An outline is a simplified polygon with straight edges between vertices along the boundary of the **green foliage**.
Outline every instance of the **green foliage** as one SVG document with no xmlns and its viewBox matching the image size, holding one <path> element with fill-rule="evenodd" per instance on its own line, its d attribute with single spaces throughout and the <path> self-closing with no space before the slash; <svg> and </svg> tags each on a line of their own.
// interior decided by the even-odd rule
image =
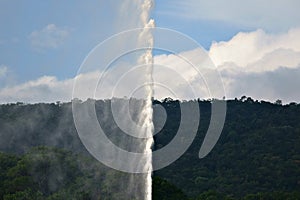
<svg viewBox="0 0 300 200">
<path fill-rule="evenodd" d="M 225 195 L 212 190 L 209 190 L 209 191 L 201 193 L 195 200 L 232 200 L 233 198 L 229 196 L 227 196 Z"/>
<path fill-rule="evenodd" d="M 204 101 L 199 101 L 201 116 L 198 133 L 193 143 L 183 156 L 169 166 L 161 170 L 154 172 L 154 175 L 164 178 L 190 196 L 205 196 L 207 191 L 218 191 L 217 194 L 225 195 L 219 198 L 223 199 L 228 195 L 232 198 L 241 198 L 246 195 L 260 192 L 265 193 L 269 193 L 275 191 L 286 193 L 296 191 L 300 191 L 300 123 L 300 104 L 285 105 L 254 101 L 250 98 L 245 97 L 240 100 L 233 100 L 227 101 L 227 113 L 225 125 L 219 141 L 211 152 L 204 158 L 200 160 L 198 154 L 204 137 L 208 128 L 210 116 L 210 102 Z M 168 114 L 168 118 L 165 126 L 160 132 L 155 135 L 155 148 L 158 149 L 167 144 L 171 141 L 176 133 L 180 120 L 177 116 L 180 109 L 178 102 L 169 101 L 164 103 L 160 103 L 166 110 Z M 214 194 L 214 198 L 218 199 L 218 195 Z"/>
<path fill-rule="evenodd" d="M 254 199 L 291 199 L 289 200 L 300 199 L 300 135 L 300 105 L 296 103 L 284 105 L 279 101 L 272 103 L 263 101 L 259 102 L 248 97 L 227 101 L 227 115 L 225 125 L 221 136 L 215 147 L 208 156 L 200 160 L 198 156 L 199 150 L 209 125 L 211 102 L 198 100 L 201 115 L 199 128 L 196 138 L 190 147 L 181 158 L 169 166 L 154 173 L 153 186 L 153 199 L 197 199 L 241 199 L 245 200 Z M 120 183 L 128 181 L 128 175 L 108 168 L 104 166 L 90 156 L 79 140 L 73 121 L 70 103 L 25 105 L 20 103 L 16 104 L 0 105 L 0 199 L 44 199 L 48 200 L 71 199 L 94 199 L 98 200 L 123 199 L 126 185 Z M 161 102 L 155 100 L 153 104 L 159 104 L 165 108 L 168 116 L 165 126 L 155 136 L 154 150 L 162 148 L 174 138 L 180 123 L 180 107 L 183 103 L 190 104 L 168 98 Z M 97 114 L 100 122 L 109 101 L 96 101 Z M 154 114 L 154 121 L 160 117 Z M 111 124 L 105 124 L 108 128 Z"/>
<path fill-rule="evenodd" d="M 153 180 L 153 186 L 152 191 L 153 199 L 162 200 L 175 200 L 173 199 L 187 200 L 187 196 L 179 189 L 177 188 L 173 185 L 159 177 L 154 177 Z"/>
<path fill-rule="evenodd" d="M 242 200 L 299 200 L 300 198 L 300 192 L 269 192 L 267 193 L 263 193 L 249 194 L 245 196 Z"/>
<path fill-rule="evenodd" d="M 19 191 L 12 194 L 8 194 L 4 195 L 3 200 L 42 200 L 44 199 L 42 193 L 40 192 L 34 192 L 30 189 L 27 189 L 23 191 Z"/>
</svg>

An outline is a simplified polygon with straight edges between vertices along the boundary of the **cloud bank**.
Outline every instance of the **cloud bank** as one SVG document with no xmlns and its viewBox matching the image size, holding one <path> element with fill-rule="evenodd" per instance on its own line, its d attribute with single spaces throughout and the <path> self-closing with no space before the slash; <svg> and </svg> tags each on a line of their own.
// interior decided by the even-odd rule
<svg viewBox="0 0 300 200">
<path fill-rule="evenodd" d="M 214 42 L 211 46 L 208 54 L 216 66 L 222 77 L 227 98 L 241 97 L 243 95 L 250 96 L 256 99 L 261 99 L 273 101 L 280 99 L 287 103 L 293 101 L 300 102 L 300 94 L 298 90 L 300 83 L 300 28 L 296 29 L 292 29 L 285 33 L 279 34 L 269 34 L 260 29 L 252 32 L 240 32 L 228 41 Z M 73 84 L 76 79 L 81 79 L 84 83 L 79 89 L 81 94 L 80 98 L 85 99 L 92 96 L 86 92 L 88 88 L 96 87 L 89 84 L 98 80 L 103 72 L 99 71 L 79 75 L 71 79 L 63 80 L 59 80 L 55 77 L 47 76 L 18 85 L 3 87 L 0 91 L 0 97 L 1 103 L 20 101 L 27 102 L 43 102 L 70 101 L 72 97 Z M 209 68 L 201 68 L 203 77 L 200 77 L 190 65 L 182 60 L 180 56 L 187 58 L 196 62 L 204 62 L 194 50 L 183 52 L 178 56 L 164 54 L 156 55 L 155 58 L 154 79 L 159 81 L 169 88 L 181 98 L 192 98 L 192 94 L 188 88 L 188 84 L 194 84 L 194 87 L 204 95 L 199 98 L 208 97 L 207 86 L 205 82 L 205 76 L 209 75 Z M 124 74 L 121 70 L 114 69 L 108 74 L 104 89 L 99 96 L 95 95 L 100 98 L 111 97 L 110 91 L 114 90 L 119 78 Z M 140 78 L 138 73 L 133 73 L 119 84 L 121 91 L 126 91 L 127 86 L 133 87 Z M 159 88 L 155 88 L 155 96 L 159 98 L 168 96 L 172 96 L 172 92 L 168 92 Z M 5 71 L 2 66 L 0 72 Z M 122 95 L 126 96 L 126 92 Z"/>
<path fill-rule="evenodd" d="M 217 66 L 227 68 L 233 63 L 238 66 L 243 68 L 243 70 L 248 71 L 252 71 L 259 72 L 273 70 L 280 66 L 291 67 L 296 67 L 300 62 L 299 51 L 300 53 L 300 29 L 290 29 L 287 33 L 281 34 L 268 34 L 261 30 L 246 33 L 244 32 L 239 33 L 230 40 L 225 42 L 213 43 L 209 51 L 209 55 Z"/>
<path fill-rule="evenodd" d="M 217 66 L 223 78 L 227 94 L 230 97 L 237 97 L 243 95 L 251 96 L 257 99 L 264 99 L 273 101 L 277 99 L 281 99 L 286 102 L 295 101 L 300 101 L 300 96 L 296 89 L 299 85 L 300 57 L 300 29 L 290 29 L 287 33 L 281 34 L 268 34 L 261 30 L 245 33 L 239 33 L 230 40 L 226 42 L 213 43 L 210 49 L 209 54 L 211 58 Z"/>
</svg>

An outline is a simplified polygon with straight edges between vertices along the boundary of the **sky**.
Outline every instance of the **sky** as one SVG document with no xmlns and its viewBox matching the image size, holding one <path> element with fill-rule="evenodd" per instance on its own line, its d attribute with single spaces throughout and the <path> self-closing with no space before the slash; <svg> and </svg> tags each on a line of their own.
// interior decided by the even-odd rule
<svg viewBox="0 0 300 200">
<path fill-rule="evenodd" d="M 300 102 L 300 94 L 297 89 L 300 84 L 300 12 L 296 9 L 300 8 L 300 0 L 253 0 L 249 1 L 227 0 L 206 1 L 202 0 L 167 0 L 165 1 L 156 1 L 151 16 L 155 21 L 156 26 L 175 30 L 184 34 L 194 40 L 205 49 L 218 70 L 223 81 L 226 98 L 240 97 L 244 95 L 259 99 L 274 101 L 281 98 L 284 102 Z M 142 0 L 93 0 L 89 1 L 69 0 L 64 1 L 54 0 L 41 1 L 37 0 L 0 0 L 0 103 L 14 102 L 18 101 L 27 102 L 41 102 L 70 101 L 74 79 L 83 61 L 93 48 L 111 36 L 125 30 L 140 27 L 139 20 L 139 12 L 136 6 Z M 155 57 L 157 61 L 171 66 L 180 74 L 187 72 L 189 67 L 183 65 L 178 69 L 176 58 L 162 54 Z M 172 87 L 185 91 L 184 87 L 175 82 Z M 181 54 L 192 59 L 192 50 Z M 188 94 L 179 94 L 184 98 L 189 98 Z M 92 77 L 96 78 L 100 75 L 95 73 Z"/>
</svg>

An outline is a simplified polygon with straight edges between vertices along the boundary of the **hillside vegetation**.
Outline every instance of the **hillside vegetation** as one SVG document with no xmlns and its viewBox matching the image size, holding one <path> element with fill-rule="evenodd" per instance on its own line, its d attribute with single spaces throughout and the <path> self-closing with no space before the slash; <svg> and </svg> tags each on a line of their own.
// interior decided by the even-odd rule
<svg viewBox="0 0 300 200">
<path fill-rule="evenodd" d="M 283 106 L 279 100 L 275 103 L 254 101 L 250 98 L 243 97 L 242 99 L 228 100 L 226 122 L 220 138 L 213 150 L 204 159 L 199 159 L 198 154 L 209 124 L 210 116 L 211 101 L 205 101 L 181 102 L 176 100 L 168 99 L 153 102 L 154 106 L 158 104 L 164 107 L 168 115 L 165 125 L 154 137 L 155 141 L 154 150 L 162 148 L 172 140 L 178 129 L 180 122 L 180 105 L 198 102 L 200 110 L 200 123 L 196 137 L 192 144 L 183 156 L 169 166 L 153 173 L 153 199 L 167 200 L 174 199 L 300 199 L 300 134 L 300 104 L 293 103 Z M 122 199 L 125 186 L 123 182 L 128 181 L 128 175 L 108 168 L 92 158 L 80 141 L 73 122 L 71 103 L 40 104 L 28 105 L 17 103 L 17 104 L 0 105 L 0 199 L 118 199 Z M 113 121 L 111 112 L 106 113 L 111 101 L 96 101 L 96 110 L 100 124 L 104 114 Z M 155 125 L 162 118 L 154 111 L 154 119 Z"/>
</svg>

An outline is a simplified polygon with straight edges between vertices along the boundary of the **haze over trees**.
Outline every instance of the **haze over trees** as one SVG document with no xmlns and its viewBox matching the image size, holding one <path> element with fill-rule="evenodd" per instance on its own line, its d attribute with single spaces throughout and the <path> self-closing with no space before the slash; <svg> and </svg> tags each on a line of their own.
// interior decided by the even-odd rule
<svg viewBox="0 0 300 200">
<path fill-rule="evenodd" d="M 296 103 L 284 105 L 279 101 L 272 103 L 264 101 L 256 101 L 247 96 L 240 99 L 227 100 L 227 115 L 225 124 L 221 137 L 212 151 L 203 159 L 198 159 L 198 153 L 209 124 L 210 116 L 211 101 L 205 100 L 194 100 L 199 103 L 200 113 L 200 123 L 197 135 L 192 144 L 185 154 L 170 166 L 154 172 L 153 187 L 153 199 L 167 200 L 172 199 L 287 199 L 300 199 L 300 144 L 300 105 Z M 126 173 L 119 172 L 108 168 L 97 161 L 88 153 L 78 137 L 73 121 L 71 103 L 56 103 L 50 104 L 40 104 L 28 105 L 20 103 L 0 105 L 0 199 L 10 200 L 21 199 L 122 199 L 124 190 L 120 182 L 128 180 Z M 152 104 L 159 104 L 165 108 L 168 115 L 167 120 L 162 130 L 154 137 L 155 141 L 154 150 L 162 148 L 172 140 L 176 133 L 180 122 L 180 106 L 184 102 L 168 98 L 161 101 L 154 100 Z M 106 107 L 111 104 L 109 100 L 98 100 L 96 104 L 96 109 L 100 123 L 104 112 L 109 117 L 113 117 Z M 154 121 L 160 119 L 154 112 Z"/>
</svg>

